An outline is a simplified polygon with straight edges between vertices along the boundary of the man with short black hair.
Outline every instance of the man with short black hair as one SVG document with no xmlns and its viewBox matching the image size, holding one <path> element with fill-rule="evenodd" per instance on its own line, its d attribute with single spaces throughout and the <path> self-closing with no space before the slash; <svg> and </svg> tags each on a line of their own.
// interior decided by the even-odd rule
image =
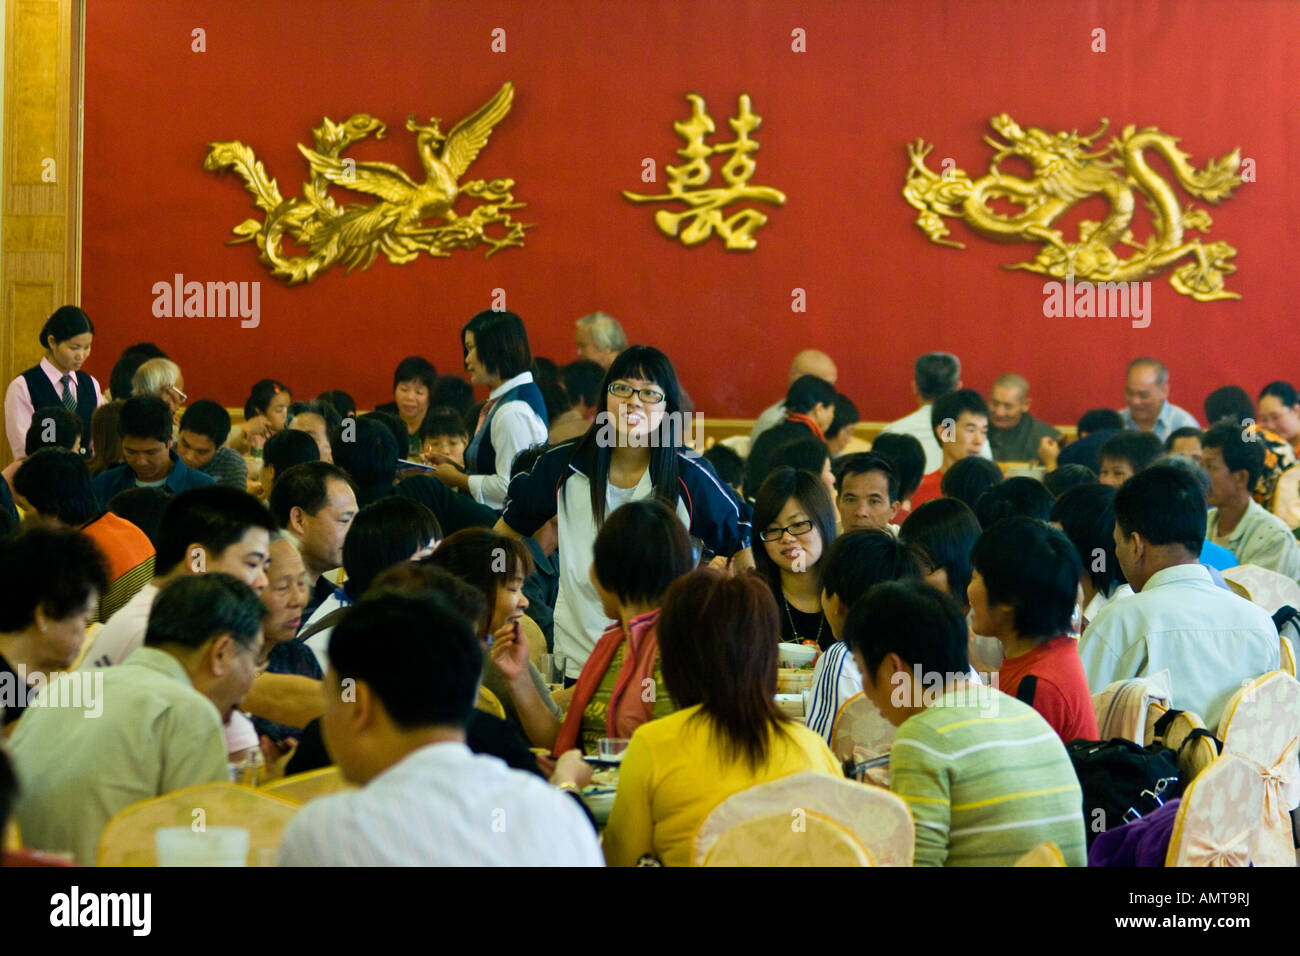
<svg viewBox="0 0 1300 956">
<path fill-rule="evenodd" d="M 76 672 L 58 677 L 34 700 L 11 739 L 11 750 L 23 788 L 15 811 L 25 845 L 52 852 L 72 851 L 80 865 L 94 865 L 101 830 L 116 813 L 135 803 L 191 786 L 229 780 L 223 729 L 254 680 L 262 650 L 263 606 L 249 586 L 227 574 L 211 574 L 172 581 L 158 596 L 143 644 L 120 665 L 97 675 L 98 701 L 75 697 L 89 678 Z M 82 700 L 85 707 L 43 706 L 43 700 Z"/>
<path fill-rule="evenodd" d="M 296 465 L 324 460 L 314 437 L 305 431 L 286 428 L 268 438 L 263 449 L 261 469 L 258 480 L 259 498 L 268 502 L 277 478 Z"/>
<path fill-rule="evenodd" d="M 926 474 L 917 490 L 911 497 L 913 511 L 927 501 L 940 497 L 942 477 L 955 463 L 963 458 L 981 455 L 986 451 L 989 415 L 987 406 L 980 394 L 973 389 L 959 389 L 936 398 L 929 409 L 932 426 L 931 431 L 936 444 L 940 447 L 940 463 L 938 468 Z"/>
<path fill-rule="evenodd" d="M 1025 378 L 1015 373 L 1007 373 L 995 380 L 991 390 L 989 402 L 989 442 L 994 460 L 1000 462 L 1035 462 L 1039 460 L 1039 452 L 1044 438 L 1060 439 L 1056 429 L 1030 414 L 1029 384 Z"/>
<path fill-rule="evenodd" d="M 1099 483 L 1118 488 L 1130 478 L 1146 469 L 1164 453 L 1162 441 L 1152 432 L 1125 430 L 1111 435 L 1101 446 L 1098 452 L 1099 466 Z"/>
<path fill-rule="evenodd" d="M 280 527 L 294 535 L 298 541 L 311 595 L 300 617 L 305 623 L 323 601 L 334 591 L 334 585 L 323 575 L 342 566 L 343 542 L 358 510 L 357 498 L 349 475 L 337 465 L 316 461 L 293 466 L 278 476 L 269 498 L 270 511 Z"/>
<path fill-rule="evenodd" d="M 1266 611 L 1214 583 L 1208 570 L 1198 562 L 1206 529 L 1206 499 L 1196 475 L 1186 468 L 1161 465 L 1152 467 L 1125 482 L 1114 497 L 1116 555 L 1125 577 L 1136 593 L 1103 608 L 1082 635 L 1079 649 L 1091 690 L 1096 694 L 1115 681 L 1170 671 L 1174 706 L 1200 714 L 1208 727 L 1216 727 L 1228 700 L 1245 682 L 1279 667 L 1278 633 Z"/>
<path fill-rule="evenodd" d="M 228 412 L 218 403 L 209 399 L 200 399 L 191 404 L 182 415 L 178 428 L 177 453 L 186 466 L 214 478 L 215 483 L 243 491 L 247 490 L 248 467 L 242 456 L 232 448 L 224 447 L 231 429 L 231 420 Z"/>
<path fill-rule="evenodd" d="M 484 655 L 471 625 L 439 596 L 382 592 L 359 602 L 335 628 L 329 646 L 330 667 L 325 678 L 322 729 L 330 753 L 347 779 L 362 786 L 360 790 L 324 797 L 310 803 L 292 820 L 280 849 L 279 864 L 289 866 L 352 865 L 447 865 L 600 866 L 603 860 L 593 829 L 573 800 L 529 774 L 506 767 L 500 760 L 473 754 L 465 744 L 465 728 L 475 704 Z"/>
<path fill-rule="evenodd" d="M 1202 440 L 1203 434 L 1200 428 L 1186 427 L 1173 430 L 1165 442 L 1165 454 L 1181 456 L 1194 461 L 1199 461 L 1202 453 Z"/>
<path fill-rule="evenodd" d="M 218 485 L 188 491 L 171 499 L 164 512 L 155 561 L 155 578 L 136 593 L 101 629 L 84 657 L 83 670 L 118 665 L 143 643 L 155 600 L 160 591 L 174 580 L 219 571 L 236 577 L 258 594 L 266 585 L 265 567 L 269 559 L 269 537 L 277 526 L 265 507 L 251 495 Z"/>
<path fill-rule="evenodd" d="M 356 492 L 357 503 L 361 507 L 379 499 L 391 495 L 397 472 L 400 449 L 388 429 L 372 418 L 363 417 L 356 420 L 350 435 L 344 436 L 341 432 L 334 438 L 333 461 L 349 475 Z"/>
<path fill-rule="evenodd" d="M 812 677 L 812 691 L 805 720 L 807 726 L 830 743 L 835 718 L 844 704 L 862 691 L 862 678 L 849 647 L 843 639 L 844 624 L 853 605 L 873 586 L 883 581 L 922 578 L 928 571 L 927 559 L 917 547 L 899 541 L 896 535 L 873 528 L 868 530 L 849 531 L 837 538 L 827 551 L 821 563 L 821 605 L 835 641 L 818 659 Z"/>
<path fill-rule="evenodd" d="M 1099 732 L 1087 681 L 1071 630 L 1083 565 L 1069 537 L 1044 521 L 1028 517 L 1013 517 L 987 526 L 971 551 L 972 579 L 967 591 L 972 612 L 971 629 L 979 635 L 998 639 L 1004 652 L 996 687 L 1030 705 L 1043 716 L 1065 743 L 1078 738 L 1096 740 Z"/>
<path fill-rule="evenodd" d="M 1265 465 L 1265 448 L 1254 432 L 1245 432 L 1239 425 L 1226 422 L 1212 427 L 1204 434 L 1201 461 L 1211 480 L 1206 534 L 1211 541 L 1230 550 L 1242 565 L 1253 564 L 1280 573 L 1293 580 L 1300 576 L 1300 546 L 1285 523 L 1258 504 L 1251 494 Z"/>
<path fill-rule="evenodd" d="M 1042 441 L 1040 448 L 1040 459 L 1048 472 L 1067 465 L 1082 465 L 1098 475 L 1100 468 L 1097 451 L 1108 438 L 1124 426 L 1118 413 L 1111 409 L 1091 409 L 1083 414 L 1078 421 L 1076 428 L 1077 438 L 1063 449 L 1053 440 Z"/>
<path fill-rule="evenodd" d="M 1153 432 L 1162 443 L 1174 429 L 1191 426 L 1200 427 L 1193 415 L 1168 401 L 1169 387 L 1169 373 L 1164 364 L 1157 359 L 1141 356 L 1128 364 L 1125 396 L 1127 405 L 1119 413 L 1125 429 Z"/>
<path fill-rule="evenodd" d="M 747 496 L 753 498 L 770 470 L 772 454 L 779 448 L 794 441 L 811 436 L 823 441 L 834 417 L 836 392 L 833 385 L 814 375 L 803 375 L 789 386 L 785 403 L 785 421 L 765 431 L 751 447 L 746 466 L 744 489 Z"/>
<path fill-rule="evenodd" d="M 876 584 L 850 611 L 843 630 L 863 677 L 863 692 L 898 729 L 890 754 L 891 790 L 908 804 L 915 821 L 915 866 L 1011 866 L 1032 848 L 1050 840 L 1071 866 L 1087 864 L 1082 795 L 1073 766 L 1059 737 L 1039 714 L 1020 701 L 971 680 L 967 655 L 968 633 L 966 617 L 950 597 L 924 581 L 910 580 Z"/>
<path fill-rule="evenodd" d="M 295 402 L 290 405 L 286 422 L 286 430 L 300 431 L 310 435 L 316 444 L 322 461 L 332 462 L 333 458 L 330 437 L 340 429 L 342 420 L 338 412 L 332 404 L 318 400 L 309 402 Z"/>
<path fill-rule="evenodd" d="M 837 507 L 844 532 L 873 529 L 896 533 L 896 527 L 892 523 L 900 505 L 898 476 L 890 462 L 876 452 L 864 452 L 846 456 L 835 469 L 838 489 Z"/>
<path fill-rule="evenodd" d="M 885 426 L 882 433 L 897 433 L 910 434 L 921 443 L 926 458 L 924 473 L 928 474 L 942 468 L 943 454 L 932 423 L 931 406 L 939 398 L 961 388 L 961 365 L 956 355 L 944 352 L 932 352 L 918 357 L 915 362 L 912 390 L 921 403 L 920 407 L 908 415 Z M 991 448 L 986 441 L 979 453 L 985 458 L 992 459 Z"/>
<path fill-rule="evenodd" d="M 108 469 L 93 479 L 93 486 L 101 505 L 106 506 L 118 492 L 135 487 L 160 487 L 172 494 L 177 494 L 216 483 L 212 477 L 187 466 L 172 447 L 173 414 L 171 408 L 161 399 L 153 395 L 129 398 L 122 406 L 118 427 L 125 463 Z"/>
</svg>

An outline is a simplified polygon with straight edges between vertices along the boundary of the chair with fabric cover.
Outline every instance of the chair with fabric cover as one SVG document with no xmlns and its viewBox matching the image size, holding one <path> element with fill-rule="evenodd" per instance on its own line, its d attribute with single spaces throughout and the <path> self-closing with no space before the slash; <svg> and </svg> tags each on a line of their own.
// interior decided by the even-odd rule
<svg viewBox="0 0 1300 956">
<path fill-rule="evenodd" d="M 1019 859 L 1013 866 L 1019 868 L 1046 867 L 1066 867 L 1067 863 L 1060 849 L 1055 843 L 1049 841 L 1035 847 Z"/>
<path fill-rule="evenodd" d="M 1164 670 L 1154 675 L 1114 682 L 1092 697 L 1099 731 L 1099 739 L 1104 741 L 1120 737 L 1144 746 L 1151 742 L 1155 722 L 1170 708 L 1173 697 L 1168 670 Z"/>
<path fill-rule="evenodd" d="M 1219 752 L 1212 736 L 1199 716 L 1189 711 L 1182 711 L 1175 714 L 1163 729 L 1161 739 L 1164 746 L 1177 752 L 1180 776 L 1184 786 L 1196 777 L 1217 759 Z M 1153 742 L 1154 734 L 1145 742 L 1146 746 Z"/>
<path fill-rule="evenodd" d="M 166 827 L 193 827 L 201 819 L 204 827 L 230 826 L 249 830 L 249 866 L 272 865 L 286 827 L 301 807 L 298 803 L 248 787 L 223 782 L 198 785 L 136 803 L 122 810 L 109 821 L 100 837 L 98 855 L 98 866 L 156 866 L 155 832 Z"/>
<path fill-rule="evenodd" d="M 886 755 L 890 752 L 897 730 L 896 726 L 889 722 L 870 699 L 861 693 L 851 698 L 841 706 L 832 723 L 831 750 L 841 760 L 853 759 L 855 763 L 862 762 Z M 872 781 L 887 788 L 889 784 L 888 764 L 867 771 Z"/>
<path fill-rule="evenodd" d="M 345 780 L 338 766 L 331 766 L 297 774 L 279 779 L 262 786 L 259 790 L 296 803 L 300 805 L 305 804 L 319 797 L 346 790 L 355 789 L 354 785 Z"/>
<path fill-rule="evenodd" d="M 748 434 L 737 434 L 721 439 L 717 444 L 723 445 L 733 451 L 743 460 L 747 459 L 750 451 L 750 440 Z"/>
<path fill-rule="evenodd" d="M 1259 839 L 1264 800 L 1264 782 L 1256 766 L 1236 755 L 1225 753 L 1183 791 L 1166 857 L 1166 867 L 1244 867 L 1249 865 Z"/>
<path fill-rule="evenodd" d="M 476 704 L 477 709 L 484 712 L 502 719 L 506 719 L 506 712 L 501 702 L 493 692 L 486 687 L 480 686 L 478 692 L 478 698 Z"/>
<path fill-rule="evenodd" d="M 1290 812 L 1300 804 L 1300 764 L 1296 758 L 1300 742 L 1300 681 L 1281 671 L 1275 671 L 1259 678 L 1240 689 L 1227 704 L 1219 729 L 1225 755 L 1232 754 L 1247 761 L 1259 775 L 1264 792 L 1260 841 L 1251 863 L 1258 866 L 1296 866 L 1296 861 Z"/>
<path fill-rule="evenodd" d="M 540 671 L 544 671 L 545 656 L 549 653 L 546 642 L 545 636 L 540 627 L 532 618 L 525 614 L 520 621 L 521 630 L 529 645 L 530 662 Z"/>
<path fill-rule="evenodd" d="M 693 838 L 692 857 L 693 865 L 802 866 L 872 865 L 881 866 L 911 866 L 914 848 L 914 830 L 910 811 L 900 798 L 886 790 L 823 773 L 805 771 L 762 783 L 733 794 L 717 805 L 701 823 Z"/>
<path fill-rule="evenodd" d="M 1291 676 L 1296 678 L 1297 672 L 1295 650 L 1290 640 L 1285 635 L 1280 635 L 1280 669 Z"/>
<path fill-rule="evenodd" d="M 1241 585 L 1248 593 L 1248 599 L 1265 610 L 1271 615 L 1283 606 L 1300 607 L 1300 585 L 1294 580 L 1278 572 L 1255 565 L 1243 565 L 1222 571 L 1225 581 Z"/>
</svg>

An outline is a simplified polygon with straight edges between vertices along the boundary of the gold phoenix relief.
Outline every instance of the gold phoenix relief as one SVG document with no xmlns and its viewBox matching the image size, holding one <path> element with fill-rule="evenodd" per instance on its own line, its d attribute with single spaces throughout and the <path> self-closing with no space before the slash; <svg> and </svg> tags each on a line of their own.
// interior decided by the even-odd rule
<svg viewBox="0 0 1300 956">
<path fill-rule="evenodd" d="M 996 150 L 987 174 L 974 180 L 947 160 L 941 173 L 929 169 L 925 161 L 933 147 L 919 139 L 907 147 L 910 160 L 902 195 L 919 213 L 915 223 L 935 243 L 964 249 L 964 244 L 950 240 L 945 218 L 961 218 L 978 234 L 995 241 L 1044 243 L 1035 260 L 1005 266 L 1063 279 L 1073 277 L 1104 282 L 1136 281 L 1158 274 L 1185 259 L 1191 260 L 1174 268 L 1168 280 L 1176 290 L 1199 301 L 1241 298 L 1225 288 L 1224 277 L 1236 271 L 1235 248 L 1225 242 L 1185 238 L 1189 231 L 1209 232 L 1212 220 L 1207 210 L 1181 205 L 1173 186 L 1147 164 L 1146 153 L 1152 151 L 1167 162 L 1178 184 L 1190 195 L 1217 204 L 1241 184 L 1239 149 L 1198 169 L 1190 164 L 1188 155 L 1177 148 L 1178 139 L 1157 129 L 1128 126 L 1101 150 L 1087 151 L 1109 126 L 1106 118 L 1092 136 L 1020 127 L 1005 113 L 989 121 L 1004 143 L 987 136 L 983 140 Z M 1069 241 L 1053 225 L 1076 204 L 1095 195 L 1108 201 L 1109 215 L 1102 221 L 1080 221 L 1078 241 Z M 1143 242 L 1135 241 L 1131 227 L 1138 195 L 1151 212 L 1153 233 Z M 1024 159 L 1034 173 L 1028 180 L 999 170 L 1002 161 L 1011 155 Z M 1007 215 L 989 207 L 990 200 L 1004 200 L 1022 209 Z M 1116 254 L 1117 245 L 1136 250 L 1125 259 Z"/>
<path fill-rule="evenodd" d="M 746 208 L 724 218 L 724 207 L 740 201 L 757 201 L 779 206 L 785 204 L 786 194 L 772 187 L 749 185 L 755 170 L 754 154 L 760 146 L 750 135 L 760 127 L 762 118 L 752 113 L 748 94 L 739 95 L 737 116 L 727 120 L 735 136 L 735 140 L 710 146 L 705 141 L 706 135 L 716 133 L 715 121 L 708 115 L 705 99 L 692 92 L 686 96 L 692 106 L 691 118 L 673 123 L 675 131 L 688 144 L 675 152 L 689 162 L 676 166 L 666 166 L 668 181 L 666 194 L 646 195 L 624 190 L 622 196 L 633 202 L 684 202 L 689 208 L 684 212 L 656 211 L 654 221 L 660 231 L 690 247 L 704 243 L 716 230 L 728 249 L 749 251 L 756 247 L 755 231 L 767 222 L 767 216 L 759 210 Z M 714 173 L 709 163 L 710 156 L 731 153 L 721 170 L 724 187 L 705 188 Z"/>
<path fill-rule="evenodd" d="M 354 268 L 368 269 L 381 252 L 393 265 L 411 262 L 422 252 L 445 258 L 452 250 L 487 245 L 486 258 L 509 246 L 522 246 L 527 224 L 515 222 L 507 211 L 524 206 L 512 198 L 513 178 L 459 182 L 486 144 L 493 129 L 510 111 L 515 88 L 507 81 L 491 99 L 444 134 L 437 116 L 427 126 L 408 116 L 405 128 L 416 135 L 416 149 L 424 171 L 424 182 L 417 182 L 396 164 L 340 158 L 344 150 L 370 136 L 383 139 L 387 125 L 368 114 L 356 114 L 340 125 L 325 117 L 313 131 L 314 148 L 298 145 L 311 170 L 301 198 L 285 199 L 249 146 L 237 141 L 211 143 L 203 168 L 214 173 L 232 169 L 242 180 L 265 218 L 245 220 L 231 230 L 239 237 L 228 244 L 254 241 L 269 272 L 292 285 L 310 281 L 338 262 L 350 273 Z M 332 184 L 378 197 L 372 204 L 339 203 L 328 193 Z M 461 217 L 452 209 L 462 194 L 483 201 Z M 285 237 L 306 250 L 306 255 L 289 255 L 283 245 Z"/>
</svg>

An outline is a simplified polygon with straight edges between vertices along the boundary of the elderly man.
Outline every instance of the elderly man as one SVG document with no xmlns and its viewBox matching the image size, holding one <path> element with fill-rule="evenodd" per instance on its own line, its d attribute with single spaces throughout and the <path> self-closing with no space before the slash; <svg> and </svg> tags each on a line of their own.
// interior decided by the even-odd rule
<svg viewBox="0 0 1300 956">
<path fill-rule="evenodd" d="M 792 385 L 800 378 L 806 375 L 813 375 L 835 386 L 838 374 L 834 361 L 824 352 L 812 349 L 802 351 L 796 355 L 791 365 L 787 384 Z M 751 450 L 762 433 L 786 420 L 787 412 L 784 401 L 780 401 L 770 406 L 759 415 L 749 433 Z"/>
<path fill-rule="evenodd" d="M 589 359 L 598 363 L 606 371 L 617 356 L 628 347 L 628 340 L 619 322 L 611 316 L 601 311 L 596 311 L 580 318 L 576 323 L 575 340 L 579 359 Z"/>
<path fill-rule="evenodd" d="M 1054 428 L 1030 414 L 1029 382 L 1020 375 L 1008 372 L 994 381 L 988 405 L 990 414 L 988 438 L 994 460 L 1000 462 L 1026 462 L 1039 460 L 1039 445 L 1044 438 L 1058 439 L 1059 435 Z"/>
<path fill-rule="evenodd" d="M 945 461 L 936 433 L 931 424 L 931 406 L 935 400 L 962 387 L 960 360 L 952 353 L 936 352 L 922 355 L 914 363 L 913 391 L 922 404 L 917 410 L 887 425 L 882 432 L 912 434 L 921 444 L 926 456 L 924 472 L 928 474 L 939 470 Z M 984 442 L 977 453 L 991 461 L 992 453 L 989 444 Z"/>
<path fill-rule="evenodd" d="M 1173 430 L 1185 427 L 1200 427 L 1192 414 L 1168 401 L 1169 377 L 1167 367 L 1156 358 L 1142 357 L 1133 360 L 1128 366 L 1126 388 L 1126 407 L 1119 412 L 1124 428 L 1153 432 L 1163 444 Z"/>
</svg>

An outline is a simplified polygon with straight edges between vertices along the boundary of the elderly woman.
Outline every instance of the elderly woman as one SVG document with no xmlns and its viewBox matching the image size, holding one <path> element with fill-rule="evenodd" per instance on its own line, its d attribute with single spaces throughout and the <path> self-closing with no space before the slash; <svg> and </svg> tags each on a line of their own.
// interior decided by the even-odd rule
<svg viewBox="0 0 1300 956">
<path fill-rule="evenodd" d="M 580 672 L 565 718 L 562 723 L 543 702 L 528 674 L 528 644 L 518 635 L 493 643 L 491 657 L 507 680 L 508 690 L 531 742 L 561 755 L 577 745 L 594 754 L 599 737 L 628 738 L 642 723 L 671 713 L 675 706 L 665 690 L 659 659 L 657 627 L 663 595 L 671 583 L 693 567 L 693 553 L 688 535 L 677 516 L 656 498 L 627 503 L 611 515 L 595 538 L 591 576 L 605 614 L 616 622 L 607 628 Z"/>
</svg>

